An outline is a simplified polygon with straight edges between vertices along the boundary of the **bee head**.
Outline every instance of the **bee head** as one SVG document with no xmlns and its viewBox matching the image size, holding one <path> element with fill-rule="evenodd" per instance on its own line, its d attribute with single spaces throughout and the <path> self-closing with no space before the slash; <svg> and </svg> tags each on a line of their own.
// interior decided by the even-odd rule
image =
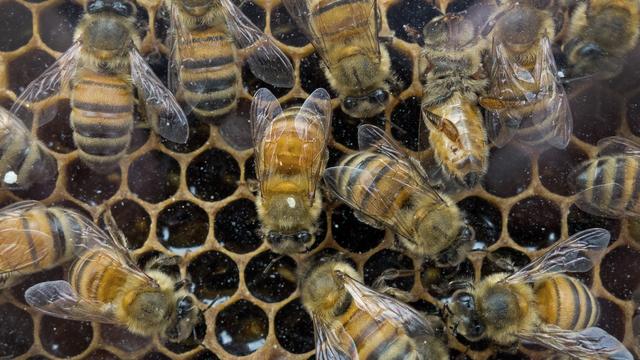
<svg viewBox="0 0 640 360">
<path fill-rule="evenodd" d="M 189 15 L 194 16 L 202 16 L 206 14 L 213 6 L 213 2 L 208 0 L 183 0 L 178 2 L 181 6 Z"/>
<path fill-rule="evenodd" d="M 305 251 L 312 246 L 315 241 L 315 237 L 312 232 L 305 230 L 300 230 L 296 232 L 288 234 L 284 234 L 273 230 L 266 233 L 265 239 L 275 253 L 284 254 L 305 252 Z"/>
<path fill-rule="evenodd" d="M 423 32 L 425 46 L 438 49 L 460 49 L 477 39 L 477 30 L 472 22 L 465 19 L 464 15 L 456 14 L 447 14 L 433 19 L 424 27 Z"/>
<path fill-rule="evenodd" d="M 496 25 L 496 41 L 502 44 L 513 52 L 520 53 L 528 50 L 538 43 L 539 40 L 545 35 L 552 37 L 553 25 L 552 20 L 550 25 L 547 23 L 550 21 L 543 12 L 532 7 L 526 6 L 514 5 L 508 9 L 498 21 Z"/>
<path fill-rule="evenodd" d="M 448 325 L 452 330 L 455 336 L 459 334 L 471 341 L 477 341 L 481 339 L 485 336 L 486 327 L 477 310 L 476 305 L 476 300 L 473 294 L 464 289 L 454 292 L 450 303 L 447 308 L 450 314 L 447 318 Z"/>
<path fill-rule="evenodd" d="M 174 313 L 170 324 L 165 331 L 165 335 L 167 339 L 173 342 L 181 342 L 188 338 L 194 331 L 195 327 L 198 322 L 201 315 L 201 310 L 196 306 L 192 295 L 187 293 L 184 290 L 176 293 L 174 308 Z"/>
<path fill-rule="evenodd" d="M 100 13 L 107 12 L 125 17 L 135 16 L 136 13 L 136 9 L 134 5 L 128 1 L 118 0 L 95 0 L 89 1 L 86 5 L 86 12 L 90 14 L 96 14 Z"/>
<path fill-rule="evenodd" d="M 594 42 L 582 41 L 576 37 L 563 46 L 563 51 L 567 57 L 570 67 L 571 77 L 579 77 L 593 75 L 601 79 L 608 79 L 616 76 L 622 71 L 623 61 L 618 57 L 610 55 L 607 50 L 603 48 L 598 44 Z"/>
<path fill-rule="evenodd" d="M 357 118 L 364 118 L 371 117 L 382 112 L 385 108 L 389 101 L 389 91 L 384 88 L 378 88 L 363 96 L 345 96 L 341 103 L 341 107 L 344 112 L 350 116 Z"/>
</svg>

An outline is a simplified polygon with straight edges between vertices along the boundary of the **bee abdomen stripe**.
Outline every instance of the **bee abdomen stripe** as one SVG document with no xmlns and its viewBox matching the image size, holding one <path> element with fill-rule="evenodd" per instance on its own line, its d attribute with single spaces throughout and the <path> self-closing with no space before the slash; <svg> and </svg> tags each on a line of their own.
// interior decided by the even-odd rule
<svg viewBox="0 0 640 360">
<path fill-rule="evenodd" d="M 640 162 L 634 158 L 629 160 L 635 162 L 633 174 L 629 174 L 630 178 L 631 178 L 629 186 L 632 191 L 629 202 L 628 207 L 629 210 L 636 210 L 639 202 L 640 194 L 640 183 L 639 179 L 640 171 Z"/>
<path fill-rule="evenodd" d="M 235 61 L 235 57 L 231 55 L 229 56 L 222 56 L 205 59 L 201 59 L 197 60 L 193 59 L 188 59 L 184 60 L 181 64 L 185 69 L 194 70 L 198 70 L 208 68 L 215 68 L 234 63 Z"/>
<path fill-rule="evenodd" d="M 28 218 L 23 217 L 21 220 L 22 226 L 25 231 L 24 235 L 27 241 L 29 247 L 30 255 L 32 259 L 34 268 L 39 268 L 39 261 L 35 243 L 33 238 L 31 235 L 31 231 L 32 231 L 30 222 Z"/>
<path fill-rule="evenodd" d="M 198 80 L 186 81 L 184 84 L 185 89 L 189 91 L 200 93 L 209 93 L 224 90 L 234 86 L 237 82 L 236 74 L 232 72 L 231 76 L 224 77 L 220 78 L 203 78 L 202 80 Z"/>
<path fill-rule="evenodd" d="M 404 360 L 411 351 L 412 347 L 409 339 L 403 336 L 399 337 L 395 334 L 391 333 L 384 341 L 380 342 L 376 348 L 367 356 L 367 360 Z"/>
<path fill-rule="evenodd" d="M 357 3 L 365 3 L 368 1 L 364 0 L 336 0 L 325 6 L 320 7 L 311 14 L 315 15 L 319 15 L 329 11 L 335 8 L 337 8 L 346 5 Z M 347 11 L 347 9 L 344 10 Z"/>
<path fill-rule="evenodd" d="M 112 89 L 120 89 L 129 91 L 130 87 L 127 84 L 123 83 L 115 83 L 111 82 L 99 81 L 90 80 L 86 78 L 81 79 L 76 85 L 77 86 L 82 86 L 80 85 L 89 86 L 93 86 Z"/>
<path fill-rule="evenodd" d="M 567 329 L 576 329 L 579 323 L 581 313 L 580 309 L 581 299 L 581 294 L 575 283 L 570 278 L 562 277 L 557 279 L 562 279 L 566 286 L 570 287 L 571 297 L 571 303 L 566 305 L 572 306 L 570 308 L 572 311 L 571 323 Z"/>
<path fill-rule="evenodd" d="M 65 255 L 66 251 L 66 238 L 63 230 L 62 225 L 56 215 L 49 210 L 46 210 L 45 212 L 53 239 L 53 245 L 56 254 L 55 259 L 58 260 L 62 259 Z"/>
<path fill-rule="evenodd" d="M 234 93 L 229 95 L 229 97 L 214 99 L 200 101 L 197 105 L 197 108 L 203 110 L 212 111 L 233 104 L 236 100 L 236 94 Z"/>
<path fill-rule="evenodd" d="M 124 105 L 106 104 L 92 103 L 75 100 L 73 102 L 73 107 L 78 110 L 101 113 L 112 114 L 116 114 L 131 113 L 133 110 L 133 105 L 130 104 Z"/>
<path fill-rule="evenodd" d="M 191 41 L 185 43 L 191 43 L 191 44 L 195 43 L 210 42 L 215 42 L 227 40 L 227 36 L 223 35 L 210 35 L 212 36 L 200 37 L 193 37 L 192 36 Z"/>
<path fill-rule="evenodd" d="M 624 209 L 626 206 L 627 200 L 624 195 L 625 178 L 626 168 L 626 157 L 617 157 L 612 160 L 616 166 L 613 169 L 614 172 L 612 182 L 616 185 L 612 186 L 611 202 L 610 206 L 615 209 Z"/>
<path fill-rule="evenodd" d="M 98 138 L 117 138 L 122 137 L 130 133 L 133 127 L 133 123 L 130 118 L 117 120 L 107 124 L 103 123 L 98 126 L 89 122 L 84 121 L 80 119 L 74 118 L 73 121 L 73 127 L 74 131 L 85 137 Z"/>
</svg>

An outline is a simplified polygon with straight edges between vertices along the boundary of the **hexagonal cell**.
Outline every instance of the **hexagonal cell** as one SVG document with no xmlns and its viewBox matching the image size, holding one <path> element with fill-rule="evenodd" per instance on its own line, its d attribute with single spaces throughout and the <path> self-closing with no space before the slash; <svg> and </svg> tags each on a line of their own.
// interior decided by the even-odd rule
<svg viewBox="0 0 640 360">
<path fill-rule="evenodd" d="M 198 317 L 198 321 L 188 338 L 178 343 L 169 341 L 168 340 L 163 343 L 166 348 L 172 352 L 177 354 L 181 354 L 192 350 L 202 346 L 207 330 L 206 322 L 205 321 L 204 316 L 201 312 Z"/>
<path fill-rule="evenodd" d="M 391 114 L 391 120 L 392 124 L 391 131 L 392 136 L 406 147 L 414 151 L 422 151 L 429 147 L 428 135 L 428 131 L 422 122 L 421 107 L 421 99 L 417 97 L 409 97 L 396 105 Z"/>
<path fill-rule="evenodd" d="M 282 301 L 291 295 L 296 289 L 296 263 L 290 256 L 281 256 L 270 251 L 266 251 L 250 259 L 245 270 L 245 279 L 247 287 L 253 296 L 263 301 L 271 303 Z"/>
<path fill-rule="evenodd" d="M 376 117 L 368 119 L 360 119 L 354 118 L 346 114 L 339 108 L 338 108 L 333 111 L 332 130 L 332 134 L 335 141 L 356 151 L 358 147 L 357 135 L 358 127 L 361 123 L 369 123 L 384 128 L 385 119 L 381 114 Z"/>
<path fill-rule="evenodd" d="M 322 69 L 321 62 L 321 58 L 315 52 L 310 55 L 302 59 L 300 65 L 300 80 L 302 89 L 310 94 L 316 89 L 323 88 L 328 91 L 332 98 L 336 98 L 337 94 L 331 87 Z"/>
<path fill-rule="evenodd" d="M 601 139 L 615 135 L 618 128 L 622 120 L 621 105 L 621 100 L 620 96 L 608 90 L 603 86 L 592 86 L 586 91 L 584 91 L 574 97 L 570 97 L 570 104 L 574 119 L 573 132 L 577 138 L 594 145 Z"/>
<path fill-rule="evenodd" d="M 143 348 L 151 342 L 150 338 L 137 335 L 130 332 L 125 328 L 119 326 L 107 324 L 100 324 L 101 343 L 105 345 L 113 346 L 125 352 L 134 352 Z"/>
<path fill-rule="evenodd" d="M 207 304 L 219 304 L 225 301 L 237 291 L 239 283 L 239 273 L 238 268 L 234 261 L 224 254 L 216 251 L 210 251 L 202 254 L 191 261 L 187 268 L 187 271 L 193 283 L 190 291 L 197 296 L 199 300 Z"/>
<path fill-rule="evenodd" d="M 221 245 L 234 252 L 244 254 L 252 251 L 258 248 L 262 243 L 262 237 L 259 230 L 259 222 L 253 201 L 246 199 L 240 199 L 230 203 L 218 212 L 215 217 L 214 232 L 216 238 Z"/>
<path fill-rule="evenodd" d="M 508 218 L 508 230 L 512 239 L 522 246 L 533 249 L 543 248 L 551 245 L 555 242 L 560 239 L 562 216 L 560 209 L 554 202 L 537 196 L 533 196 L 519 201 L 511 208 Z"/>
<path fill-rule="evenodd" d="M 184 144 L 180 144 L 172 142 L 163 138 L 161 139 L 161 143 L 170 150 L 181 153 L 187 153 L 195 151 L 204 145 L 208 141 L 210 133 L 210 125 L 196 120 L 191 120 L 192 113 L 190 114 L 189 131 L 188 141 Z"/>
<path fill-rule="evenodd" d="M 253 95 L 258 89 L 262 88 L 266 88 L 274 94 L 278 98 L 283 96 L 287 94 L 290 90 L 290 88 L 284 88 L 275 86 L 265 82 L 258 78 L 250 69 L 248 63 L 245 63 L 242 68 L 242 78 L 244 87 L 247 91 Z"/>
<path fill-rule="evenodd" d="M 268 333 L 268 318 L 264 311 L 259 307 L 249 301 L 242 299 L 224 308 L 217 316 L 215 326 L 217 339 L 224 350 L 233 355 L 240 356 L 248 355 L 258 350 L 265 344 Z"/>
<path fill-rule="evenodd" d="M 482 278 L 483 278 L 495 273 L 505 272 L 509 272 L 511 271 L 504 266 L 511 266 L 516 269 L 520 268 L 528 264 L 530 261 L 529 257 L 524 253 L 508 247 L 502 247 L 486 255 L 482 261 L 481 274 Z"/>
<path fill-rule="evenodd" d="M 196 250 L 203 245 L 206 240 L 209 228 L 209 219 L 206 211 L 195 204 L 187 201 L 180 201 L 172 204 L 163 209 L 158 215 L 156 231 L 156 235 L 159 241 L 168 249 L 175 254 L 183 255 L 187 252 Z"/>
<path fill-rule="evenodd" d="M 387 16 L 389 26 L 395 33 L 396 37 L 406 41 L 413 42 L 413 39 L 406 33 L 404 25 L 407 25 L 417 30 L 418 30 L 421 35 L 424 27 L 432 18 L 441 15 L 440 11 L 436 8 L 429 4 L 430 2 L 422 0 L 404 0 L 396 3 L 388 9 Z"/>
<path fill-rule="evenodd" d="M 299 29 L 297 25 L 284 6 L 278 6 L 272 10 L 271 17 L 271 32 L 274 37 L 281 42 L 287 45 L 299 47 L 305 46 L 309 42 L 304 34 Z"/>
<path fill-rule="evenodd" d="M 475 234 L 476 243 L 474 247 L 474 250 L 485 249 L 494 244 L 499 239 L 502 227 L 501 211 L 492 203 L 482 198 L 475 196 L 470 196 L 457 203 L 459 207 L 464 212 L 467 223 L 473 227 Z"/>
<path fill-rule="evenodd" d="M 567 216 L 569 234 L 571 235 L 583 230 L 596 227 L 603 228 L 609 231 L 611 235 L 610 243 L 614 242 L 619 237 L 621 226 L 619 219 L 611 219 L 592 215 L 583 211 L 573 204 L 569 209 Z"/>
<path fill-rule="evenodd" d="M 11 288 L 11 292 L 16 299 L 22 303 L 26 305 L 27 304 L 24 298 L 24 294 L 26 290 L 32 286 L 42 282 L 54 280 L 62 280 L 64 275 L 63 268 L 61 267 L 56 267 L 51 269 L 34 273 L 25 278 L 25 280 Z"/>
<path fill-rule="evenodd" d="M 572 183 L 574 179 L 568 178 L 571 171 L 584 161 L 588 159 L 587 155 L 575 146 L 571 145 L 562 151 L 554 148 L 550 148 L 540 155 L 538 160 L 539 176 L 540 180 L 545 187 L 554 193 L 565 196 L 569 196 L 573 194 L 572 187 Z"/>
<path fill-rule="evenodd" d="M 93 337 L 93 330 L 90 323 L 70 320 L 66 320 L 45 315 L 42 317 L 39 336 L 43 348 L 48 352 L 58 357 L 71 357 L 79 354 L 86 350 L 91 342 Z"/>
<path fill-rule="evenodd" d="M 130 166 L 128 172 L 128 185 L 131 191 L 144 201 L 155 203 L 165 200 L 175 194 L 178 189 L 180 181 L 180 165 L 175 159 L 168 155 L 157 150 L 153 150 L 142 155 L 133 161 Z"/>
<path fill-rule="evenodd" d="M 239 98 L 236 110 L 225 116 L 220 120 L 219 131 L 221 136 L 225 142 L 237 150 L 244 150 L 254 147 L 249 120 L 251 107 L 251 101 L 243 98 Z"/>
<path fill-rule="evenodd" d="M 619 306 L 612 302 L 603 298 L 597 298 L 600 308 L 600 315 L 599 319 L 595 325 L 596 326 L 601 328 L 622 342 L 624 340 L 625 326 L 625 316 L 623 311 Z"/>
<path fill-rule="evenodd" d="M 482 181 L 482 185 L 488 193 L 501 197 L 511 197 L 520 193 L 526 189 L 531 181 L 531 161 L 528 155 L 518 148 L 509 144 L 502 148 L 493 148 L 490 153 L 488 170 L 487 173 L 491 176 L 485 176 Z"/>
<path fill-rule="evenodd" d="M 345 205 L 341 205 L 333 210 L 331 223 L 333 236 L 334 240 L 342 247 L 352 252 L 363 253 L 371 250 L 378 246 L 384 239 L 385 230 L 377 229 L 359 221 L 355 216 L 352 209 Z"/>
<path fill-rule="evenodd" d="M 634 269 L 640 256 L 640 252 L 630 247 L 622 246 L 614 249 L 606 255 L 602 260 L 600 270 L 600 276 L 604 287 L 612 294 L 619 299 L 626 300 L 631 300 L 634 291 L 640 286 L 640 274 L 636 271 L 625 271 L 625 269 Z"/>
<path fill-rule="evenodd" d="M 14 358 L 28 351 L 34 342 L 33 334 L 34 330 L 34 326 L 33 321 L 29 313 L 9 303 L 0 304 L 0 318 L 4 322 L 5 326 L 0 327 L 0 356 L 4 358 Z"/>
<path fill-rule="evenodd" d="M 0 51 L 7 52 L 16 50 L 28 43 L 32 36 L 32 16 L 31 12 L 28 8 L 16 1 L 7 1 L 0 4 L 0 28 L 5 29 L 15 29 L 15 31 L 11 31 L 11 35 L 7 34 L 0 39 Z"/>
<path fill-rule="evenodd" d="M 266 23 L 266 14 L 265 10 L 258 5 L 252 1 L 244 1 L 240 7 L 242 11 L 252 22 L 258 29 L 264 31 Z"/>
<path fill-rule="evenodd" d="M 370 257 L 365 263 L 363 268 L 364 280 L 367 285 L 371 286 L 378 277 L 387 269 L 414 270 L 414 265 L 412 259 L 405 255 L 397 251 L 388 249 L 383 249 Z M 412 275 L 390 280 L 385 282 L 387 285 L 401 290 L 410 291 L 414 283 L 414 276 Z"/>
<path fill-rule="evenodd" d="M 117 360 L 121 359 L 117 356 L 105 350 L 101 349 L 97 349 L 89 354 L 88 356 L 87 354 L 87 358 L 91 359 L 100 360 Z"/>
<path fill-rule="evenodd" d="M 127 243 L 130 249 L 134 250 L 142 247 L 149 234 L 151 223 L 150 217 L 144 208 L 140 205 L 132 200 L 125 199 L 115 203 L 111 207 L 111 212 L 120 230 L 123 232 L 127 239 Z"/>
<path fill-rule="evenodd" d="M 232 156 L 223 150 L 215 149 L 210 149 L 197 156 L 189 165 L 186 172 L 188 189 L 192 194 L 200 199 L 207 201 L 219 201 L 229 196 L 235 192 L 240 175 L 240 170 L 237 162 Z"/>
<path fill-rule="evenodd" d="M 204 350 L 199 352 L 195 355 L 189 358 L 191 360 L 219 360 L 219 357 L 215 354 L 208 350 Z"/>
<path fill-rule="evenodd" d="M 39 21 L 39 25 L 40 37 L 45 44 L 52 49 L 59 52 L 64 52 L 71 46 L 74 31 L 83 13 L 83 7 L 72 2 L 63 2 L 44 8 L 38 17 Z"/>
<path fill-rule="evenodd" d="M 120 169 L 118 168 L 113 172 L 106 175 L 97 173 L 93 171 L 77 158 L 67 165 L 67 181 L 65 185 L 68 192 L 75 198 L 92 206 L 97 205 L 112 197 L 117 191 L 120 185 L 121 179 Z"/>
<path fill-rule="evenodd" d="M 172 359 L 162 353 L 156 352 L 149 352 L 151 353 L 147 353 L 143 358 L 142 356 L 142 360 L 170 360 Z"/>
<path fill-rule="evenodd" d="M 60 153 L 69 153 L 77 148 L 73 139 L 73 131 L 70 124 L 70 116 L 71 110 L 68 98 L 58 101 L 54 104 L 42 110 L 40 114 L 39 126 L 37 130 L 37 136 L 45 146 L 54 151 Z M 44 120 L 50 121 L 43 124 Z"/>
<path fill-rule="evenodd" d="M 29 83 L 36 78 L 56 60 L 53 57 L 44 51 L 36 48 L 28 51 L 22 55 L 12 60 L 8 65 L 8 88 L 17 95 L 21 94 Z M 10 4 L 6 2 L 3 4 Z"/>
<path fill-rule="evenodd" d="M 313 329 L 313 323 L 310 317 L 304 308 L 298 297 L 287 304 L 278 311 L 275 316 L 275 331 L 276 337 L 280 345 L 289 352 L 296 354 L 300 354 L 308 352 L 314 349 L 315 345 L 313 332 L 308 330 Z"/>
<path fill-rule="evenodd" d="M 58 176 L 57 167 L 55 158 L 53 159 L 55 172 L 46 176 L 38 179 L 33 183 L 27 187 L 17 190 L 19 189 L 11 190 L 14 194 L 23 199 L 42 200 L 48 197 L 52 194 L 55 189 Z"/>
<path fill-rule="evenodd" d="M 459 279 L 474 279 L 475 273 L 472 263 L 467 259 L 466 259 L 456 267 L 438 267 L 432 260 L 427 260 L 421 267 L 420 276 L 420 280 L 424 288 L 433 296 L 440 298 L 444 298 L 451 295 L 449 287 L 450 282 Z"/>
</svg>

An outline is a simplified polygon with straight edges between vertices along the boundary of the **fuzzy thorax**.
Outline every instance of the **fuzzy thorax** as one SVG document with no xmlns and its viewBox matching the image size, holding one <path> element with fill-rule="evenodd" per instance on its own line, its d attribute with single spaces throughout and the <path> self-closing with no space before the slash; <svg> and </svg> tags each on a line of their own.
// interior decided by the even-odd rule
<svg viewBox="0 0 640 360">
<path fill-rule="evenodd" d="M 340 62 L 330 67 L 324 67 L 325 74 L 331 86 L 339 93 L 341 97 L 348 96 L 363 96 L 378 88 L 388 88 L 386 82 L 390 76 L 391 70 L 391 65 L 388 52 L 384 45 L 380 45 L 380 58 L 377 64 L 370 54 L 364 54 L 352 45 L 335 51 L 340 51 L 345 53 Z"/>
<path fill-rule="evenodd" d="M 348 293 L 345 288 L 337 273 L 339 271 L 354 279 L 361 281 L 361 277 L 348 263 L 336 260 L 329 260 L 328 262 L 312 264 L 310 269 L 305 270 L 300 278 L 301 300 L 307 310 L 311 313 L 323 319 L 330 319 L 334 317 L 338 308 L 343 305 L 347 301 Z"/>
<path fill-rule="evenodd" d="M 125 293 L 122 299 L 121 306 L 117 307 L 119 311 L 116 315 L 122 323 L 127 324 L 129 331 L 146 336 L 157 335 L 163 335 L 170 322 L 170 319 L 174 312 L 174 293 L 173 289 L 174 283 L 173 279 L 169 276 L 157 270 L 151 270 L 146 273 L 159 284 L 159 288 L 139 288 L 131 289 Z"/>
</svg>

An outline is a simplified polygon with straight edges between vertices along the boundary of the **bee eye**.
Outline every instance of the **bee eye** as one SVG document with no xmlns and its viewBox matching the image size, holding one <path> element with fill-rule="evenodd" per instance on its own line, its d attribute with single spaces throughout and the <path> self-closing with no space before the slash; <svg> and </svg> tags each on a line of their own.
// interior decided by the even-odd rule
<svg viewBox="0 0 640 360">
<path fill-rule="evenodd" d="M 583 57 L 589 58 L 596 57 L 603 55 L 603 51 L 602 48 L 595 44 L 588 44 L 580 50 L 580 55 Z"/>
<path fill-rule="evenodd" d="M 90 13 L 94 13 L 102 9 L 105 5 L 103 1 L 101 0 L 97 0 L 92 2 L 88 5 L 87 11 Z"/>
<path fill-rule="evenodd" d="M 350 110 L 354 109 L 357 105 L 357 101 L 354 98 L 348 97 L 343 101 L 343 106 L 346 110 Z"/>
<path fill-rule="evenodd" d="M 311 234 L 307 231 L 300 231 L 297 235 L 296 237 L 299 242 L 304 243 L 308 242 L 311 238 Z"/>
<path fill-rule="evenodd" d="M 470 310 L 474 310 L 475 308 L 475 302 L 473 296 L 468 293 L 464 292 L 459 294 L 455 297 L 455 301 L 462 305 L 465 309 Z"/>
<path fill-rule="evenodd" d="M 276 232 L 272 231 L 270 231 L 267 236 L 267 241 L 270 243 L 277 243 L 281 241 L 282 239 L 282 235 Z"/>
<path fill-rule="evenodd" d="M 370 99 L 371 99 L 378 103 L 383 104 L 388 100 L 388 92 L 382 89 L 378 89 L 370 95 Z"/>
<path fill-rule="evenodd" d="M 193 300 L 189 297 L 184 297 L 178 301 L 177 311 L 178 315 L 183 315 L 189 312 L 193 307 Z"/>
</svg>

